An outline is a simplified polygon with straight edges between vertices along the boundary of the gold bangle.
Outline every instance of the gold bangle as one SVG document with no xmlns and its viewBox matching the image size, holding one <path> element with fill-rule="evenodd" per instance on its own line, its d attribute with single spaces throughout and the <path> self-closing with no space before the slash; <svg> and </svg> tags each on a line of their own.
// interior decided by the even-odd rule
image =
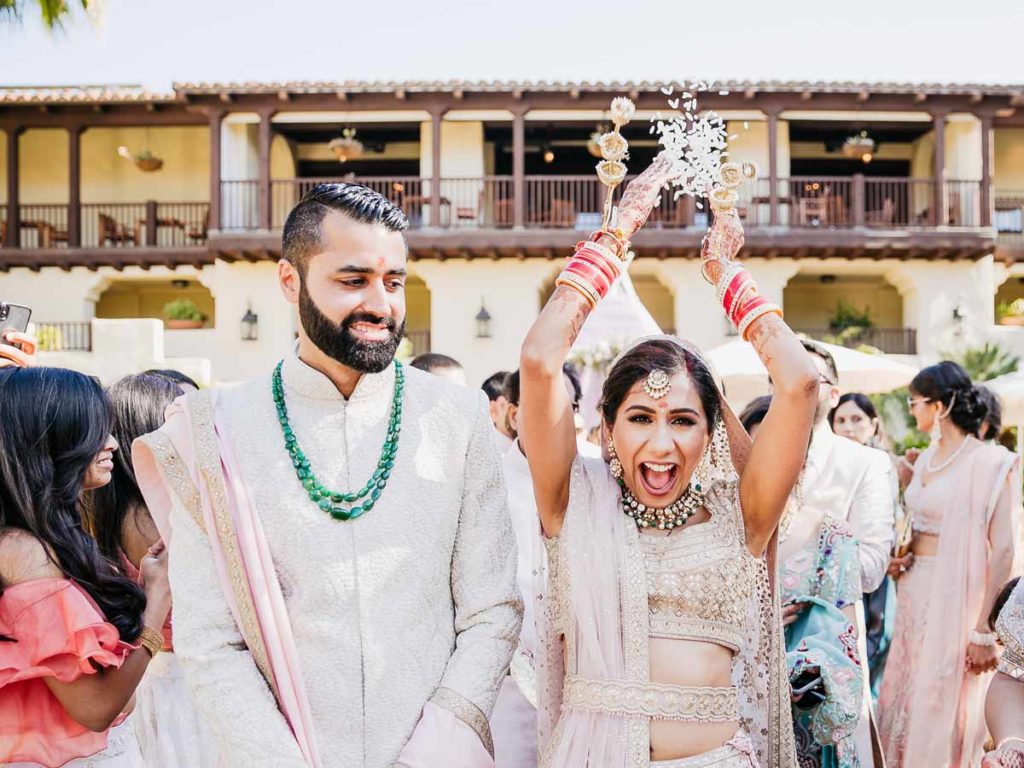
<svg viewBox="0 0 1024 768">
<path fill-rule="evenodd" d="M 600 297 L 592 287 L 588 285 L 580 278 L 575 275 L 563 272 L 556 280 L 556 286 L 564 286 L 575 291 L 585 298 L 592 310 L 596 308 Z"/>
<path fill-rule="evenodd" d="M 139 645 L 147 651 L 151 657 L 155 657 L 162 649 L 163 645 L 163 636 L 161 632 L 148 626 L 144 626 L 138 639 Z"/>
</svg>

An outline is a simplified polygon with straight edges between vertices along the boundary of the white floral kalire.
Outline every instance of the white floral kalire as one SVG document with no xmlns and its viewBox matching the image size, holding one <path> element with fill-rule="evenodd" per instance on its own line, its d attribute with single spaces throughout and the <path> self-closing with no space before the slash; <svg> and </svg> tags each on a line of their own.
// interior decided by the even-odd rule
<svg viewBox="0 0 1024 768">
<path fill-rule="evenodd" d="M 649 133 L 659 135 L 659 142 L 678 165 L 679 175 L 673 183 L 675 200 L 686 194 L 699 198 L 704 197 L 710 188 L 720 181 L 719 172 L 724 158 L 728 156 L 727 147 L 728 137 L 724 120 L 714 110 L 699 111 L 696 93 L 709 89 L 708 83 L 694 82 L 673 98 L 674 86 L 662 87 L 662 93 L 668 97 L 668 105 L 676 114 L 667 118 L 659 112 L 651 119 L 652 125 Z"/>
</svg>

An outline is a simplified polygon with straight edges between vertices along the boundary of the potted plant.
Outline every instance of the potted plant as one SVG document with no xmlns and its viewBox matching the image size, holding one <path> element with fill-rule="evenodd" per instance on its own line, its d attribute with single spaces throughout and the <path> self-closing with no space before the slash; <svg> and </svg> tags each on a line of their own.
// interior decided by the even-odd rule
<svg viewBox="0 0 1024 768">
<path fill-rule="evenodd" d="M 133 153 L 125 146 L 120 146 L 118 149 L 119 156 L 134 163 L 139 170 L 146 172 L 154 172 L 161 169 L 163 165 L 163 159 L 156 156 L 148 149 L 142 151 L 138 153 Z"/>
<path fill-rule="evenodd" d="M 997 315 L 999 324 L 1006 326 L 1024 326 L 1024 298 L 1019 298 L 1011 302 L 1001 302 L 997 307 Z"/>
<path fill-rule="evenodd" d="M 163 315 L 166 321 L 168 329 L 176 330 L 189 329 L 198 329 L 203 327 L 207 318 L 191 299 L 179 299 L 167 303 L 163 309 Z"/>
</svg>

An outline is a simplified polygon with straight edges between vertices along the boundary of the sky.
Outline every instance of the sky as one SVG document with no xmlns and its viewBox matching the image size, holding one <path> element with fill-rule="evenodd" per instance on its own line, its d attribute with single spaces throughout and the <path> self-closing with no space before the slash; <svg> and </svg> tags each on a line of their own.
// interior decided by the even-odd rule
<svg viewBox="0 0 1024 768">
<path fill-rule="evenodd" d="M 33 0 L 27 0 L 22 25 L 0 22 L 0 85 L 73 84 L 142 84 L 154 90 L 169 90 L 173 82 L 277 82 L 293 80 L 650 80 L 659 81 L 752 79 L 1024 83 L 1024 0 L 884 0 L 736 0 L 714 3 L 689 0 L 479 0 L 469 3 L 418 0 L 256 0 L 105 0 L 102 23 L 97 29 L 82 17 L 53 35 L 42 30 Z"/>
</svg>

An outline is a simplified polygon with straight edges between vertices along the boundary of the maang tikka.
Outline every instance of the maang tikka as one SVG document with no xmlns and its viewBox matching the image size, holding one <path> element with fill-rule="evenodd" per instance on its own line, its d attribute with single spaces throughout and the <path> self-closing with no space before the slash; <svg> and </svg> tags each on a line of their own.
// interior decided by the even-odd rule
<svg viewBox="0 0 1024 768">
<path fill-rule="evenodd" d="M 644 384 L 644 391 L 653 399 L 657 400 L 666 396 L 671 388 L 671 380 L 668 374 L 664 370 L 656 369 L 649 373 Z"/>
</svg>

